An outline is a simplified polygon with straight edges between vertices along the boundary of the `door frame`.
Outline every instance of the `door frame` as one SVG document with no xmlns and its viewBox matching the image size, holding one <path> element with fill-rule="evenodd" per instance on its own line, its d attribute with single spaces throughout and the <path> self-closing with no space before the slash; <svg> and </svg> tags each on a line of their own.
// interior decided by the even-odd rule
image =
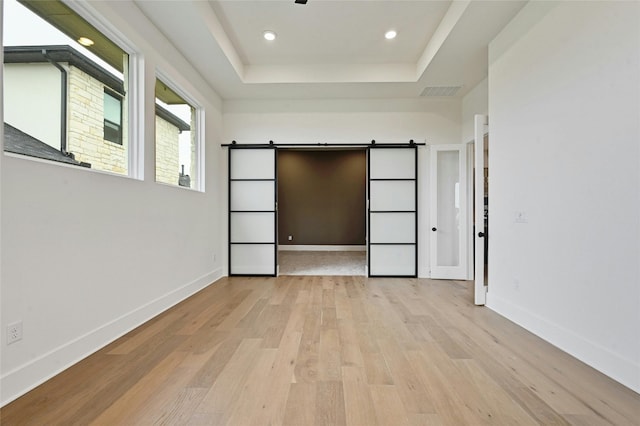
<svg viewBox="0 0 640 426">
<path fill-rule="evenodd" d="M 475 216 L 472 221 L 476 224 L 482 224 L 482 231 L 476 228 L 473 236 L 474 258 L 474 305 L 485 305 L 488 287 L 485 281 L 485 266 L 484 262 L 485 252 L 485 241 L 488 237 L 488 233 L 484 223 L 484 170 L 485 166 L 484 161 L 485 136 L 488 131 L 488 117 L 485 115 L 478 114 L 474 116 L 474 143 L 475 189 L 474 204 Z"/>
<path fill-rule="evenodd" d="M 279 147 L 286 148 L 314 147 L 319 148 L 343 147 L 366 148 L 367 152 L 366 218 L 367 234 L 366 246 L 367 250 L 366 276 L 370 276 L 369 257 L 369 243 L 370 239 L 369 232 L 369 180 L 369 153 L 371 148 L 415 148 L 415 208 L 416 212 L 415 237 L 415 274 L 410 277 L 418 277 L 419 261 L 418 250 L 419 246 L 418 217 L 419 194 L 418 189 L 418 147 L 427 145 L 423 143 L 418 143 L 411 140 L 407 143 L 378 143 L 374 140 L 369 143 L 341 143 L 293 144 L 275 144 L 272 140 L 267 144 L 238 144 L 235 140 L 230 144 L 222 144 L 221 148 L 229 148 L 228 163 L 228 207 L 227 211 L 228 217 L 228 244 L 228 276 L 278 276 L 278 220 L 277 197 L 277 151 Z M 274 232 L 275 232 L 274 241 L 275 258 L 274 274 L 231 274 L 231 259 L 231 181 L 231 153 L 232 149 L 275 149 L 274 155 L 275 167 L 274 185 L 275 195 L 274 219 L 275 223 Z"/>
</svg>

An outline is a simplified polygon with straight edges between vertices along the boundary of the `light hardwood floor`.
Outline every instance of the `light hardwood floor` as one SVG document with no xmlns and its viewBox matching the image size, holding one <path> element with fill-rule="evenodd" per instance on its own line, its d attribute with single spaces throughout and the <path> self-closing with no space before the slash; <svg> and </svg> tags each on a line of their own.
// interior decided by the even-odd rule
<svg viewBox="0 0 640 426">
<path fill-rule="evenodd" d="M 363 277 L 284 277 L 276 278 L 225 278 L 118 340 L 5 407 L 0 412 L 1 425 L 33 424 L 38 425 L 68 424 L 125 425 L 141 424 L 204 425 L 434 425 L 541 425 L 562 424 L 591 425 L 637 425 L 640 420 L 640 396 L 548 344 L 486 308 L 473 307 L 471 283 L 405 279 L 367 279 Z"/>
</svg>

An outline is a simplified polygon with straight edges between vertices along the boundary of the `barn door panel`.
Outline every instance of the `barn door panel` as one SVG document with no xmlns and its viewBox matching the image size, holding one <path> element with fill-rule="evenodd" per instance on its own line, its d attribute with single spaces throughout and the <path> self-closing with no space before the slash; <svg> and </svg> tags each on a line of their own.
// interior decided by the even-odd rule
<svg viewBox="0 0 640 426">
<path fill-rule="evenodd" d="M 370 147 L 369 152 L 369 204 L 368 267 L 369 277 L 417 277 L 417 147 L 387 147 Z"/>
<path fill-rule="evenodd" d="M 277 272 L 277 211 L 276 150 L 272 147 L 251 148 L 231 147 L 229 151 L 229 275 L 258 275 L 275 276 Z"/>
</svg>

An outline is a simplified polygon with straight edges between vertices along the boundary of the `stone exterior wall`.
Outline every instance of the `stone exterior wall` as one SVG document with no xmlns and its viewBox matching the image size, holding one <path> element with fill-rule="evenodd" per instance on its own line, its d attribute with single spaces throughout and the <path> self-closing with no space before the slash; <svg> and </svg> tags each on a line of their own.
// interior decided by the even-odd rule
<svg viewBox="0 0 640 426">
<path fill-rule="evenodd" d="M 155 119 L 156 141 L 155 147 L 156 163 L 156 181 L 176 185 L 178 185 L 180 169 L 179 160 L 179 145 L 178 143 L 179 131 L 177 127 L 160 117 L 156 115 Z"/>
<path fill-rule="evenodd" d="M 69 69 L 68 127 L 67 150 L 75 155 L 76 160 L 91 163 L 91 168 L 121 174 L 128 174 L 128 139 L 124 133 L 122 146 L 104 139 L 104 84 L 72 65 Z"/>
<path fill-rule="evenodd" d="M 104 84 L 76 67 L 70 65 L 68 75 L 69 92 L 68 101 L 68 124 L 67 151 L 73 153 L 76 160 L 92 164 L 90 168 L 126 175 L 128 170 L 127 104 L 123 101 L 123 144 L 120 145 L 104 139 Z M 179 131 L 177 127 L 165 120 L 156 116 L 156 181 L 178 185 L 179 173 L 179 152 L 178 139 Z"/>
</svg>

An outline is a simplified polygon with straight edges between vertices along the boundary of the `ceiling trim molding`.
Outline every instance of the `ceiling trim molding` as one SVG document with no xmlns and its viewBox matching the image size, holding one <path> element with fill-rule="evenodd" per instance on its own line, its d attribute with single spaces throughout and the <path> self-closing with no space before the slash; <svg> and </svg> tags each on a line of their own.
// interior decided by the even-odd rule
<svg viewBox="0 0 640 426">
<path fill-rule="evenodd" d="M 470 4 L 472 0 L 454 0 L 447 11 L 427 45 L 421 56 L 416 64 L 416 80 L 422 76 L 433 59 L 455 27 Z"/>
<path fill-rule="evenodd" d="M 245 66 L 245 74 L 242 79 L 244 83 L 251 84 L 292 83 L 389 83 L 406 82 L 413 83 L 417 81 L 415 73 L 415 64 L 408 63 L 404 64 L 342 64 L 276 65 L 255 65 Z"/>
<path fill-rule="evenodd" d="M 197 1 L 191 3 L 196 9 L 197 14 L 202 17 L 205 24 L 208 30 L 241 80 L 244 80 L 245 69 L 245 65 L 233 44 L 224 29 L 220 21 L 209 3 L 205 1 Z"/>
</svg>

